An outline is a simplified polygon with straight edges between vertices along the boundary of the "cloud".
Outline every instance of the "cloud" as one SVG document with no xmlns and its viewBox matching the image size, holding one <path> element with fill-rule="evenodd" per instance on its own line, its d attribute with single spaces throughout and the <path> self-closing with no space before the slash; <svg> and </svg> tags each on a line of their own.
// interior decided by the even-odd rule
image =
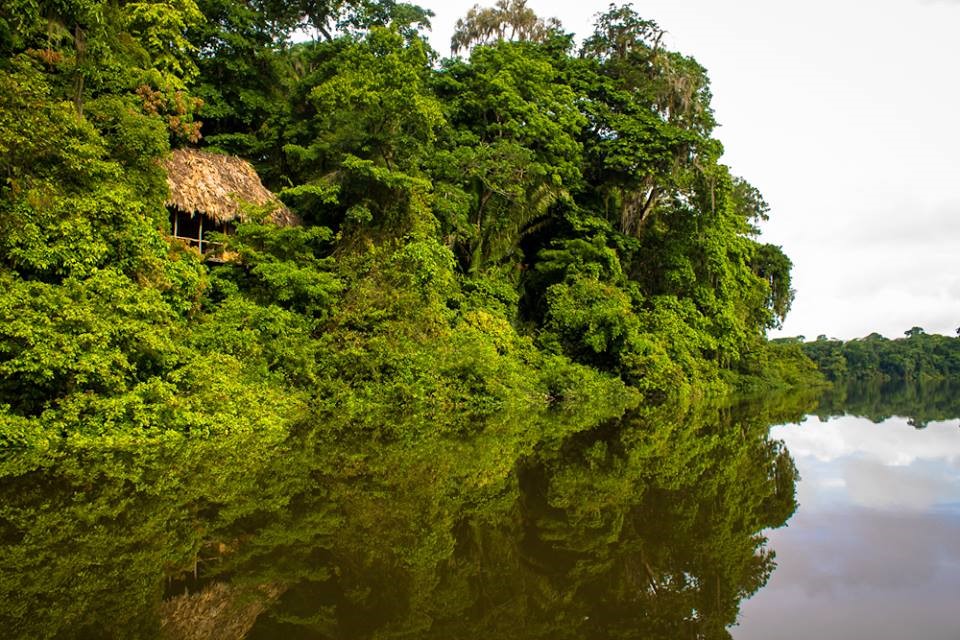
<svg viewBox="0 0 960 640">
<path fill-rule="evenodd" d="M 960 231 L 960 202 L 944 202 L 933 205 L 906 202 L 886 210 L 880 209 L 872 215 L 861 216 L 847 221 L 846 228 L 852 240 L 874 246 L 881 245 L 897 248 L 904 247 L 939 247 L 956 240 Z"/>
<path fill-rule="evenodd" d="M 851 204 L 854 208 L 835 215 L 830 220 L 822 220 L 820 224 L 794 230 L 794 237 L 816 242 L 822 248 L 827 246 L 831 250 L 851 251 L 871 247 L 906 250 L 922 247 L 949 247 L 960 234 L 960 201 L 953 198 L 930 202 L 919 196 L 904 199 L 901 195 L 900 201 L 879 205 L 866 198 L 863 205 Z M 824 205 L 831 209 L 836 207 Z"/>
<path fill-rule="evenodd" d="M 891 249 L 878 246 L 859 246 L 844 250 L 835 247 L 825 246 L 793 252 L 796 300 L 781 334 L 815 336 L 822 333 L 845 338 L 861 337 L 873 331 L 895 338 L 912 326 L 919 325 L 930 331 L 953 335 L 960 320 L 960 279 L 956 266 L 956 250 L 945 246 L 908 250 Z M 950 239 L 955 243 L 959 232 Z"/>
</svg>

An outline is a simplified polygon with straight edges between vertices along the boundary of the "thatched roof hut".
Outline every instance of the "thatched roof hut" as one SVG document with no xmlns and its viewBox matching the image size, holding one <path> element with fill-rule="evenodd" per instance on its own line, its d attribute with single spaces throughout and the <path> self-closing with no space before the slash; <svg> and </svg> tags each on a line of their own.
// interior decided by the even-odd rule
<svg viewBox="0 0 960 640">
<path fill-rule="evenodd" d="M 171 195 L 166 205 L 192 216 L 199 214 L 221 225 L 243 221 L 243 205 L 276 205 L 269 219 L 279 225 L 284 226 L 299 224 L 296 216 L 279 201 L 276 196 L 264 187 L 251 164 L 241 158 L 193 149 L 176 149 L 164 163 Z"/>
</svg>

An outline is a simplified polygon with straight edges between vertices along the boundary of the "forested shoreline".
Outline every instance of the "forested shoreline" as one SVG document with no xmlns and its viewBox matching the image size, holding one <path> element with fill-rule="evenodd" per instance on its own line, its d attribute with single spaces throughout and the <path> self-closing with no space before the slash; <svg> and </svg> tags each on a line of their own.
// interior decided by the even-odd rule
<svg viewBox="0 0 960 640">
<path fill-rule="evenodd" d="M 907 384 L 960 379 L 960 328 L 956 338 L 937 334 L 928 334 L 923 328 L 915 326 L 904 332 L 904 337 L 889 339 L 875 332 L 863 338 L 845 341 L 821 335 L 815 341 L 803 342 L 800 338 L 780 340 L 784 344 L 801 344 L 805 354 L 812 359 L 819 369 L 831 382 L 886 383 L 894 382 Z"/>
<path fill-rule="evenodd" d="M 555 21 L 541 19 L 516 0 L 473 11 L 458 24 L 454 57 L 442 58 L 423 39 L 431 14 L 413 5 L 388 1 L 235 2 L 230 0 L 76 1 L 53 3 L 13 0 L 0 8 L 0 443 L 37 444 L 60 438 L 141 438 L 295 428 L 337 412 L 339 421 L 400 414 L 458 414 L 465 430 L 473 417 L 501 411 L 593 404 L 600 416 L 643 402 L 818 383 L 822 378 L 799 344 L 768 342 L 765 331 L 780 325 L 792 302 L 789 259 L 779 247 L 762 243 L 757 226 L 769 213 L 760 192 L 722 163 L 706 71 L 693 59 L 663 46 L 661 28 L 626 6 L 610 6 L 581 45 Z M 197 147 L 246 159 L 301 224 L 272 225 L 269 207 L 248 207 L 234 233 L 214 237 L 227 259 L 213 262 L 171 235 L 165 160 L 172 149 Z"/>
</svg>

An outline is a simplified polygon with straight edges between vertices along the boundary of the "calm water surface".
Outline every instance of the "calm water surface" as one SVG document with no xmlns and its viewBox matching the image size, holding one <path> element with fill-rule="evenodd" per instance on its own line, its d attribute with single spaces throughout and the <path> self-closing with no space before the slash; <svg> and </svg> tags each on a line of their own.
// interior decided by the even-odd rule
<svg viewBox="0 0 960 640">
<path fill-rule="evenodd" d="M 215 441 L 180 441 L 154 446 L 69 447 L 47 452 L 0 452 L 0 626 L 4 638 L 318 638 L 597 638 L 959 638 L 954 612 L 960 573 L 960 436 L 952 393 L 872 392 L 816 400 L 793 397 L 722 406 L 673 407 L 637 412 L 616 421 L 576 414 L 502 415 L 482 421 L 402 416 L 369 424 L 331 420 L 287 436 L 240 435 Z M 846 405 L 878 422 L 843 417 Z M 923 430 L 900 419 L 883 420 L 898 408 Z"/>
<path fill-rule="evenodd" d="M 767 586 L 743 606 L 741 626 L 733 632 L 737 640 L 769 639 L 845 638 L 952 640 L 960 639 L 960 617 L 957 610 L 960 594 L 960 420 L 930 422 L 920 430 L 901 417 L 892 417 L 876 423 L 863 417 L 846 416 L 826 421 L 814 416 L 803 424 L 774 427 L 772 437 L 784 440 L 802 476 L 798 486 L 799 510 L 786 527 L 770 533 L 770 543 L 777 553 L 778 567 Z"/>
</svg>

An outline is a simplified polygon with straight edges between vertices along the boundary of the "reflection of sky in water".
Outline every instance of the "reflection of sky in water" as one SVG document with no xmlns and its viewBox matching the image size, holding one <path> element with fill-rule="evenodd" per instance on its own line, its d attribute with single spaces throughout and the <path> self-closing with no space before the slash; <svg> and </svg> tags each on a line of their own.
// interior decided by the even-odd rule
<svg viewBox="0 0 960 640">
<path fill-rule="evenodd" d="M 897 417 L 880 424 L 850 416 L 825 422 L 812 418 L 801 425 L 774 427 L 771 437 L 785 441 L 801 472 L 798 494 L 800 508 L 787 527 L 770 533 L 770 547 L 776 551 L 778 566 L 768 585 L 742 607 L 741 625 L 731 631 L 737 640 L 784 639 L 887 639 L 960 640 L 960 446 L 960 429 L 957 421 L 934 423 L 919 431 Z"/>
</svg>

